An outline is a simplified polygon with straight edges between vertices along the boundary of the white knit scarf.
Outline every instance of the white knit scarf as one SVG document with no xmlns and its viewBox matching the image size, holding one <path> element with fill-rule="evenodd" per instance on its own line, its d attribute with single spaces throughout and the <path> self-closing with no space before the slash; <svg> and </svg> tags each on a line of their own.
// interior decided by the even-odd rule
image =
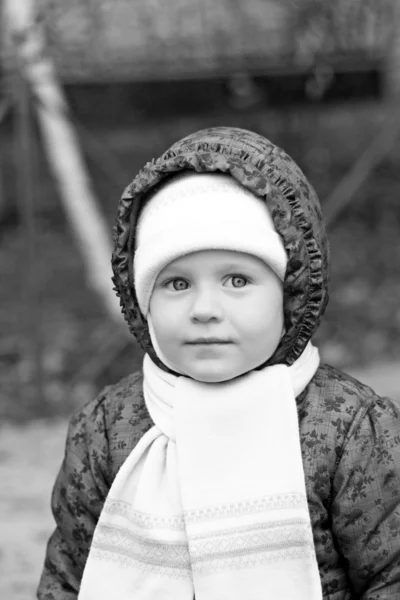
<svg viewBox="0 0 400 600">
<path fill-rule="evenodd" d="M 292 367 L 281 365 L 265 368 L 224 383 L 201 383 L 188 378 L 169 375 L 157 367 L 146 354 L 144 361 L 144 394 L 146 405 L 155 424 L 141 439 L 124 463 L 113 482 L 96 527 L 79 594 L 79 600 L 194 600 L 276 600 L 321 600 L 322 594 L 308 508 L 301 452 L 296 398 L 305 388 L 320 365 L 318 350 L 310 344 Z"/>
</svg>

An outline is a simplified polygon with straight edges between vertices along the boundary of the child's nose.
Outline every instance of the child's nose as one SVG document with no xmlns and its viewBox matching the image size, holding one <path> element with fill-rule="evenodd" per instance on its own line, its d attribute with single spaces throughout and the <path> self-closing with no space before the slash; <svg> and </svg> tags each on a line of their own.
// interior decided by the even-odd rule
<svg viewBox="0 0 400 600">
<path fill-rule="evenodd" d="M 203 290 L 197 292 L 191 308 L 190 315 L 191 320 L 206 322 L 213 319 L 220 320 L 222 315 L 222 311 L 219 299 L 218 298 L 218 294 L 214 293 L 210 290 Z"/>
</svg>

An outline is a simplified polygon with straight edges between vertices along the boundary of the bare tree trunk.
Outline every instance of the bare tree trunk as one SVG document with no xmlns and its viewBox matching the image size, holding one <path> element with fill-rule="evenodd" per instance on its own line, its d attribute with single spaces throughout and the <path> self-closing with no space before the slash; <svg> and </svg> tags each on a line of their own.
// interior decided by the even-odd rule
<svg viewBox="0 0 400 600">
<path fill-rule="evenodd" d="M 23 74 L 31 87 L 48 161 L 59 188 L 62 202 L 74 233 L 80 247 L 90 285 L 100 296 L 103 304 L 111 317 L 122 325 L 122 317 L 117 298 L 112 289 L 111 250 L 111 237 L 108 226 L 98 206 L 87 172 L 76 135 L 68 115 L 68 108 L 62 89 L 58 83 L 53 65 L 46 55 L 45 41 L 39 25 L 35 20 L 35 11 L 34 0 L 4 0 L 4 7 L 7 31 L 23 69 Z"/>
</svg>

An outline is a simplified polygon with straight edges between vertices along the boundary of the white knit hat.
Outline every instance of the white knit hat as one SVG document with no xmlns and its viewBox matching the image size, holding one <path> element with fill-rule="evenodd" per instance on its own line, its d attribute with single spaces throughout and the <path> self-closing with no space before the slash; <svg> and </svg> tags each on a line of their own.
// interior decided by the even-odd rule
<svg viewBox="0 0 400 600">
<path fill-rule="evenodd" d="M 156 279 L 163 268 L 176 259 L 193 252 L 210 249 L 239 251 L 253 255 L 265 261 L 283 282 L 287 263 L 287 257 L 281 237 L 276 231 L 271 217 L 264 201 L 242 186 L 230 175 L 219 173 L 186 173 L 173 179 L 156 192 L 144 207 L 138 221 L 136 239 L 136 249 L 134 261 L 134 277 L 136 294 L 141 312 L 147 318 L 150 299 Z"/>
</svg>

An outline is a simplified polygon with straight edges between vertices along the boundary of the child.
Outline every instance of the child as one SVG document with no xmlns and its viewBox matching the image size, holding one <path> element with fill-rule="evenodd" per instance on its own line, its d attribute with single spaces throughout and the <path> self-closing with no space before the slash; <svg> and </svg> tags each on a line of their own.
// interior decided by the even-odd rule
<svg viewBox="0 0 400 600">
<path fill-rule="evenodd" d="M 314 190 L 289 156 L 263 137 L 244 130 L 218 127 L 196 133 L 174 144 L 161 158 L 146 165 L 126 190 L 119 205 L 113 258 L 114 282 L 128 326 L 146 353 L 142 370 L 109 387 L 71 418 L 64 461 L 53 491 L 52 504 L 57 527 L 50 540 L 38 594 L 40 600 L 168 600 L 249 600 L 273 599 L 378 600 L 400 598 L 400 417 L 396 404 L 345 374 L 320 362 L 318 350 L 310 343 L 328 301 L 329 252 L 320 207 Z"/>
</svg>

